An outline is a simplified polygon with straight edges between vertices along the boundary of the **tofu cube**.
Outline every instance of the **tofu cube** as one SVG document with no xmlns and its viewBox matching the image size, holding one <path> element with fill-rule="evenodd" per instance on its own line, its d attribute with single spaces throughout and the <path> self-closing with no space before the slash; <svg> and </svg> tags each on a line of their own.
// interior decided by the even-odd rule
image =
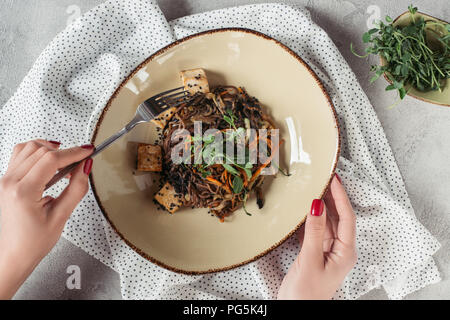
<svg viewBox="0 0 450 320">
<path fill-rule="evenodd" d="M 152 120 L 150 120 L 160 128 L 163 130 L 169 120 L 172 118 L 177 108 L 175 107 L 171 107 L 161 113 L 155 118 Z"/>
<path fill-rule="evenodd" d="M 183 84 L 186 90 L 192 95 L 196 94 L 198 92 L 205 93 L 209 92 L 209 84 L 204 70 L 200 68 L 182 71 L 180 73 Z"/>
<path fill-rule="evenodd" d="M 178 210 L 182 205 L 183 204 L 182 199 L 182 195 L 177 193 L 176 192 L 173 186 L 168 182 L 167 181 L 160 191 L 157 192 L 154 198 L 158 203 L 162 205 L 165 209 L 171 213 L 171 214 Z"/>
<path fill-rule="evenodd" d="M 138 152 L 137 169 L 138 171 L 157 172 L 162 172 L 162 151 L 161 147 L 157 145 L 145 144 L 142 143 L 138 145 Z"/>
</svg>

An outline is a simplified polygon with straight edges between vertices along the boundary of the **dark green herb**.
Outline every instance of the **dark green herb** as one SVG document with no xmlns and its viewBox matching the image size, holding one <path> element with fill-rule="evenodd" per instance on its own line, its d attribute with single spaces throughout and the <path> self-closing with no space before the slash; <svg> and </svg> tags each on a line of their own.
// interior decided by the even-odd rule
<svg viewBox="0 0 450 320">
<path fill-rule="evenodd" d="M 290 176 L 292 175 L 288 172 L 280 168 L 278 164 L 274 162 L 273 163 L 278 170 L 285 176 Z"/>
<path fill-rule="evenodd" d="M 236 176 L 239 176 L 239 172 L 232 166 L 229 164 L 224 164 L 226 163 L 222 164 L 225 169 L 232 174 Z"/>
<path fill-rule="evenodd" d="M 235 194 L 239 194 L 242 191 L 243 187 L 243 181 L 241 177 L 239 176 L 235 176 L 233 179 L 233 191 Z"/>
<path fill-rule="evenodd" d="M 223 117 L 225 121 L 229 124 L 231 128 L 237 129 L 235 125 L 235 121 L 237 121 L 237 118 L 233 113 L 231 109 L 228 109 L 227 108 L 226 113 Z"/>
<path fill-rule="evenodd" d="M 420 91 L 441 90 L 445 80 L 450 78 L 450 33 L 450 25 L 431 20 L 425 20 L 421 17 L 413 17 L 418 9 L 410 4 L 408 8 L 411 15 L 411 23 L 403 27 L 393 25 L 390 16 L 385 17 L 387 24 L 380 21 L 376 27 L 363 34 L 362 41 L 370 45 L 365 49 L 366 55 L 356 54 L 351 44 L 351 51 L 359 57 L 365 58 L 371 54 L 380 55 L 387 63 L 383 66 L 372 66 L 371 70 L 376 74 L 370 79 L 371 83 L 378 79 L 384 72 L 391 83 L 385 90 L 397 90 L 401 99 L 403 99 L 411 85 Z M 436 47 L 432 45 L 427 31 L 434 34 L 440 46 Z"/>
<path fill-rule="evenodd" d="M 252 216 L 252 214 L 248 212 L 245 205 L 248 198 L 248 192 L 246 189 L 245 192 L 243 203 L 243 207 L 244 211 L 247 215 Z"/>
<path fill-rule="evenodd" d="M 212 174 L 211 171 L 206 170 L 206 167 L 202 165 L 200 165 L 199 164 L 198 169 L 203 178 L 207 178 L 206 177 Z"/>
</svg>

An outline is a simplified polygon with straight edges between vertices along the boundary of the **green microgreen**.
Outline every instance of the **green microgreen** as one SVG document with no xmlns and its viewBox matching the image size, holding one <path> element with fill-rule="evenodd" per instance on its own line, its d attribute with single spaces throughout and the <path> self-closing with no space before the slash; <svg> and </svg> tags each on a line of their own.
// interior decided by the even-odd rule
<svg viewBox="0 0 450 320">
<path fill-rule="evenodd" d="M 237 129 L 235 123 L 236 120 L 237 122 L 237 118 L 233 113 L 231 109 L 227 109 L 225 114 L 223 116 L 224 120 L 230 125 L 230 128 Z"/>
<path fill-rule="evenodd" d="M 233 191 L 235 194 L 239 194 L 242 191 L 243 187 L 243 181 L 241 177 L 239 176 L 234 176 L 233 181 Z"/>
<path fill-rule="evenodd" d="M 243 203 L 243 207 L 244 211 L 247 215 L 252 216 L 252 214 L 248 212 L 245 205 L 246 205 L 246 202 L 248 198 L 248 192 L 246 189 L 245 192 Z"/>
<path fill-rule="evenodd" d="M 290 176 L 293 175 L 289 173 L 289 172 L 282 169 L 281 169 L 277 163 L 273 162 L 273 163 L 278 170 L 285 176 Z"/>
<path fill-rule="evenodd" d="M 408 9 L 411 16 L 411 24 L 404 26 L 394 26 L 390 17 L 386 17 L 386 23 L 380 21 L 376 27 L 364 33 L 362 37 L 363 42 L 369 44 L 364 55 L 360 55 L 355 52 L 351 43 L 351 51 L 357 56 L 363 58 L 367 57 L 371 54 L 379 55 L 386 61 L 385 65 L 370 67 L 374 75 L 370 80 L 371 83 L 378 79 L 384 73 L 391 83 L 387 86 L 386 90 L 397 90 L 400 100 L 404 98 L 411 86 L 420 91 L 442 90 L 445 79 L 450 78 L 450 31 L 450 25 L 433 20 L 426 20 L 422 17 L 413 16 L 417 12 L 417 8 L 410 5 Z M 431 37 L 435 38 L 440 45 L 433 45 Z"/>
</svg>

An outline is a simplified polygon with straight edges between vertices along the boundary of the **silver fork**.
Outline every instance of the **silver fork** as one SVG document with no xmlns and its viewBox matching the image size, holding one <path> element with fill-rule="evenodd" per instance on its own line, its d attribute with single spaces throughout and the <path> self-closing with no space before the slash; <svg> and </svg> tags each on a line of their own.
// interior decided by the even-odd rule
<svg viewBox="0 0 450 320">
<path fill-rule="evenodd" d="M 151 97 L 138 106 L 137 110 L 133 119 L 121 130 L 97 146 L 91 155 L 80 161 L 67 166 L 59 170 L 47 184 L 45 190 L 49 188 L 73 171 L 80 163 L 89 158 L 91 158 L 97 155 L 114 142 L 121 137 L 132 130 L 135 126 L 141 123 L 148 122 L 155 118 L 169 107 L 175 107 L 185 102 L 189 101 L 189 95 L 188 91 L 184 90 L 184 87 L 179 87 L 177 88 L 165 91 Z"/>
</svg>

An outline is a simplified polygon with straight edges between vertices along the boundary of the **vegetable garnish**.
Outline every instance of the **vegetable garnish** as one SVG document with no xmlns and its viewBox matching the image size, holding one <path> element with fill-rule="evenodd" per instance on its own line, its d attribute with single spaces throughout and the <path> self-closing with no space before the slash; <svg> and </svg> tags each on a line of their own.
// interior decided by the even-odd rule
<svg viewBox="0 0 450 320">
<path fill-rule="evenodd" d="M 426 20 L 422 17 L 413 16 L 417 13 L 417 8 L 410 5 L 408 9 L 411 16 L 411 23 L 406 26 L 394 26 L 392 18 L 386 16 L 386 24 L 380 21 L 376 27 L 363 34 L 362 41 L 370 45 L 365 49 L 366 55 L 360 55 L 355 52 L 351 43 L 351 50 L 357 57 L 366 58 L 371 54 L 380 55 L 387 63 L 383 66 L 372 66 L 371 70 L 376 74 L 370 79 L 371 83 L 377 80 L 384 72 L 391 83 L 386 87 L 386 91 L 397 89 L 400 99 L 404 98 L 411 86 L 421 91 L 437 90 L 442 91 L 445 79 L 450 78 L 450 24 L 446 24 L 432 20 Z M 433 36 L 440 46 L 433 46 L 430 41 Z"/>
<path fill-rule="evenodd" d="M 237 120 L 236 116 L 233 114 L 231 109 L 227 109 L 226 113 L 223 117 L 226 122 L 230 125 L 230 128 L 237 130 L 237 129 L 234 122 Z"/>
<path fill-rule="evenodd" d="M 163 166 L 164 179 L 172 185 L 177 194 L 182 195 L 183 205 L 193 208 L 206 208 L 222 221 L 236 210 L 242 208 L 247 215 L 251 215 L 246 208 L 246 202 L 252 193 L 256 192 L 258 208 L 262 208 L 264 204 L 263 193 L 261 187 L 267 175 L 262 174 L 263 169 L 277 162 L 279 146 L 278 132 L 269 117 L 263 110 L 257 99 L 248 95 L 244 89 L 231 86 L 221 86 L 215 88 L 210 92 L 199 94 L 196 102 L 186 107 L 179 108 L 164 128 L 162 145 L 164 157 Z M 190 137 L 184 140 L 172 139 L 172 134 L 181 129 Z M 180 162 L 172 160 L 172 154 L 179 155 L 178 144 L 182 144 L 183 156 Z M 201 126 L 196 128 L 197 121 L 201 121 Z M 267 171 L 271 174 L 276 174 L 275 170 Z"/>
</svg>

